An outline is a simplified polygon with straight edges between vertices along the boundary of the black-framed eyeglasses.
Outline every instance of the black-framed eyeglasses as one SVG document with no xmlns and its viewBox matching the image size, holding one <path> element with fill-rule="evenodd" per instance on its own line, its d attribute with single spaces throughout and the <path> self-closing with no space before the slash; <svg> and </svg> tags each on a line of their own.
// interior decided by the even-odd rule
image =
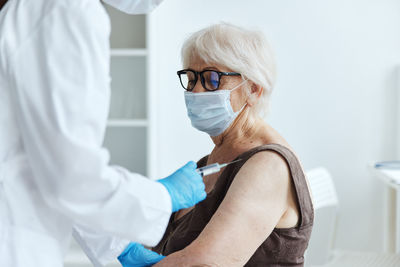
<svg viewBox="0 0 400 267">
<path fill-rule="evenodd" d="M 208 91 L 214 91 L 219 89 L 221 77 L 224 76 L 240 76 L 240 73 L 232 72 L 222 72 L 214 70 L 204 70 L 200 72 L 190 69 L 185 69 L 177 72 L 178 77 L 179 75 L 180 82 L 183 88 L 188 91 L 192 91 L 194 88 L 198 80 L 199 75 L 200 77 L 201 83 L 204 89 Z"/>
</svg>

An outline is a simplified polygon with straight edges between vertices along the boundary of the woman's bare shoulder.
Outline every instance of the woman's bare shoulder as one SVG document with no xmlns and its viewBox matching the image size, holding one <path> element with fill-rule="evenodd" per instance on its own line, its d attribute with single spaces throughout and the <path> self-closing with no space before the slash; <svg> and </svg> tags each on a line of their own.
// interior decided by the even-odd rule
<svg viewBox="0 0 400 267">
<path fill-rule="evenodd" d="M 263 176 L 271 177 L 272 174 L 279 175 L 286 175 L 288 172 L 288 166 L 286 160 L 283 155 L 273 150 L 264 150 L 258 152 L 251 157 L 246 162 L 241 169 L 253 169 L 254 174 L 263 174 Z"/>
</svg>

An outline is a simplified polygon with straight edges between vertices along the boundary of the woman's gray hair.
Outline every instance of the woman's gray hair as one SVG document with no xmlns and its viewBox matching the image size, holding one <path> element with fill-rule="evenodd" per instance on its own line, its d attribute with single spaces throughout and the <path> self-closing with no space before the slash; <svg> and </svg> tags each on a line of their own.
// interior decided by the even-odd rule
<svg viewBox="0 0 400 267">
<path fill-rule="evenodd" d="M 208 27 L 192 34 L 185 42 L 182 48 L 182 59 L 183 67 L 187 68 L 197 60 L 201 60 L 208 64 L 215 64 L 226 67 L 233 71 L 241 73 L 243 78 L 251 81 L 263 88 L 263 95 L 255 106 L 255 111 L 262 117 L 266 116 L 268 109 L 269 98 L 275 83 L 276 77 L 276 67 L 273 53 L 265 37 L 262 32 L 248 30 L 226 23 L 220 23 Z M 248 94 L 252 88 L 248 86 Z"/>
</svg>

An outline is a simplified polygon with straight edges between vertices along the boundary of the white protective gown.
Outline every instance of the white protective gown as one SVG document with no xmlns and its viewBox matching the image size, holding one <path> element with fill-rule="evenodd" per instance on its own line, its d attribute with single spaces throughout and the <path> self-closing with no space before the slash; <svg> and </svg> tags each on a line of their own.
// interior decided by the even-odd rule
<svg viewBox="0 0 400 267">
<path fill-rule="evenodd" d="M 151 246 L 157 244 L 165 231 L 171 212 L 171 200 L 167 191 L 161 184 L 119 167 L 109 167 L 109 152 L 101 147 L 105 130 L 110 98 L 109 57 L 109 42 L 110 26 L 109 19 L 101 3 L 97 0 L 9 0 L 0 13 L 0 261 L 0 267 L 25 267 L 29 266 L 52 267 L 62 266 L 63 258 L 69 245 L 72 231 L 95 264 L 100 265 L 116 258 L 131 240 Z M 144 9 L 148 4 L 161 1 L 131 0 L 138 3 L 135 7 Z M 108 0 L 124 7 L 122 3 L 129 1 Z M 130 13 L 134 13 L 135 5 L 125 6 L 131 8 Z"/>
</svg>

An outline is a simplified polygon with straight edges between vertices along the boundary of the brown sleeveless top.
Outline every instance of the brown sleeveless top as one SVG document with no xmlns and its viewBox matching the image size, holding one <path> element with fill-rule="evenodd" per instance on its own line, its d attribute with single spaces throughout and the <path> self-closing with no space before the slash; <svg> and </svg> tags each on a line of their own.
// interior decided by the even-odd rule
<svg viewBox="0 0 400 267">
<path fill-rule="evenodd" d="M 304 253 L 308 245 L 311 233 L 314 216 L 314 212 L 304 173 L 296 156 L 290 150 L 283 146 L 278 144 L 269 144 L 254 148 L 242 154 L 235 159 L 242 159 L 242 160 L 225 168 L 218 179 L 212 191 L 208 194 L 206 199 L 195 206 L 191 211 L 174 222 L 174 213 L 171 217 L 169 224 L 162 240 L 153 250 L 160 254 L 167 255 L 183 249 L 196 239 L 200 233 L 205 227 L 223 200 L 234 178 L 240 169 L 248 159 L 258 152 L 267 150 L 276 152 L 282 156 L 286 161 L 289 167 L 295 190 L 299 209 L 299 221 L 297 226 L 292 228 L 275 228 L 272 232 L 255 252 L 245 266 L 304 266 Z M 208 155 L 198 162 L 198 167 L 204 166 L 207 162 Z"/>
</svg>

